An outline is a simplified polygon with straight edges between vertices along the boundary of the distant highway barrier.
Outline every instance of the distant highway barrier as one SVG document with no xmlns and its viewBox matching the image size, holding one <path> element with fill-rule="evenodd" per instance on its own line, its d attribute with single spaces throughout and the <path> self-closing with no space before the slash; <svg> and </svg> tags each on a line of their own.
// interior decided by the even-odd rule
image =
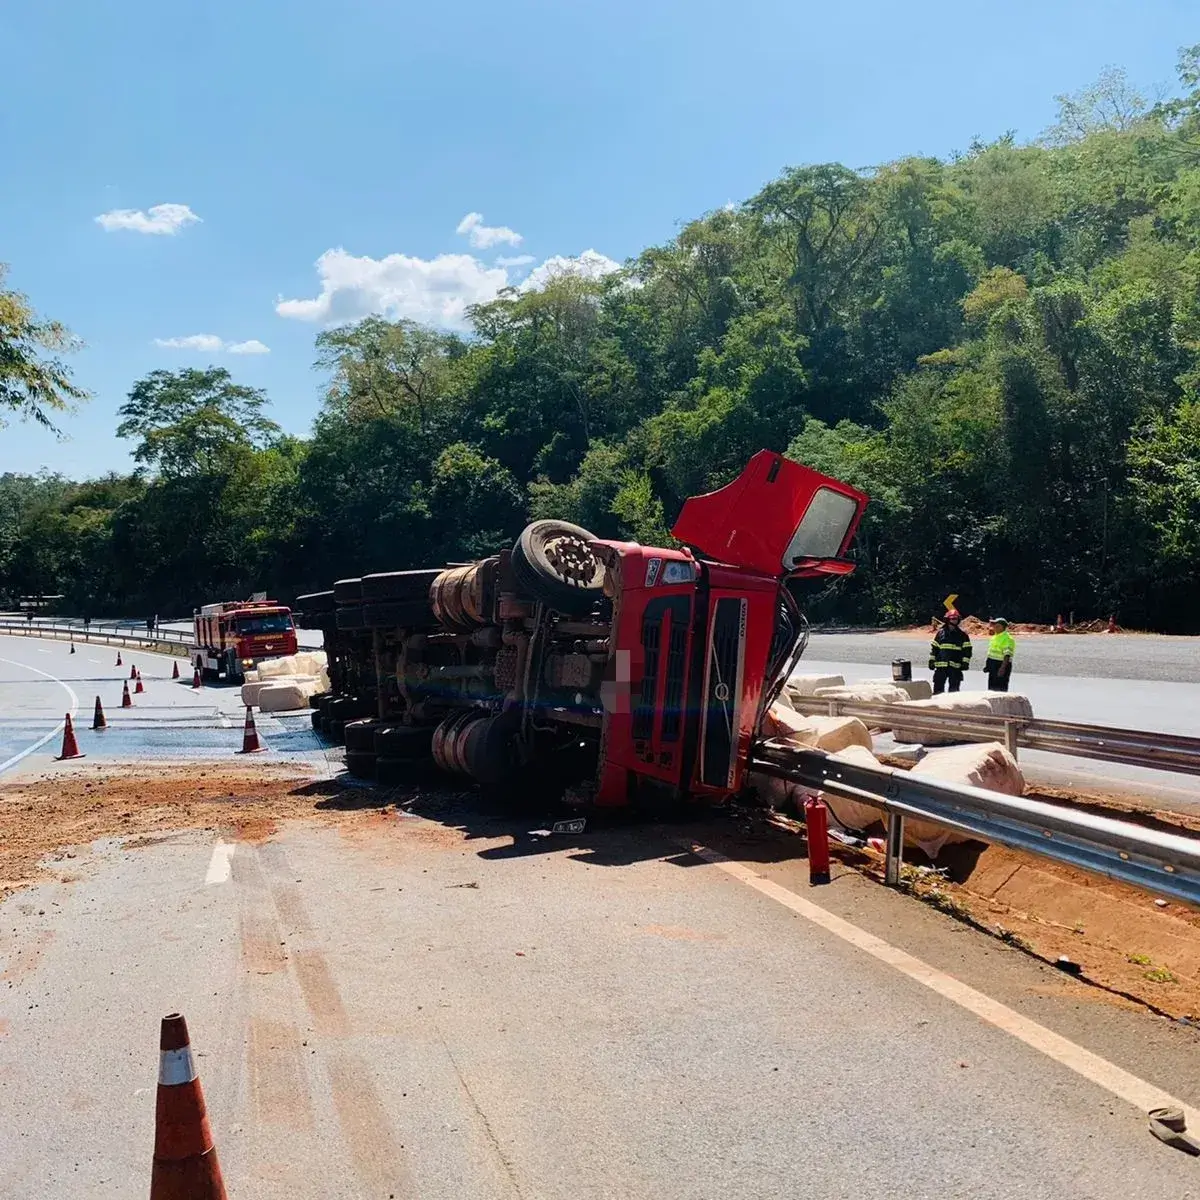
<svg viewBox="0 0 1200 1200">
<path fill-rule="evenodd" d="M 189 653 L 188 644 L 181 633 L 175 631 L 139 629 L 131 623 L 111 622 L 103 623 L 94 621 L 86 629 L 82 622 L 37 620 L 33 621 L 0 619 L 0 634 L 46 638 L 54 640 L 130 647 L 186 657 Z"/>
</svg>

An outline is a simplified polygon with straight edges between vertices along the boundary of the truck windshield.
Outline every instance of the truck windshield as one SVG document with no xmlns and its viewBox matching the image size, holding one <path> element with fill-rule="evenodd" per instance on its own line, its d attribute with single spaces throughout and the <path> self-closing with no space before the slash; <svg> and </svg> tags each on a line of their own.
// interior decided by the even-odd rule
<svg viewBox="0 0 1200 1200">
<path fill-rule="evenodd" d="M 257 616 L 239 618 L 236 623 L 237 633 L 244 635 L 271 634 L 288 632 L 293 628 L 290 613 L 270 613 Z"/>
</svg>

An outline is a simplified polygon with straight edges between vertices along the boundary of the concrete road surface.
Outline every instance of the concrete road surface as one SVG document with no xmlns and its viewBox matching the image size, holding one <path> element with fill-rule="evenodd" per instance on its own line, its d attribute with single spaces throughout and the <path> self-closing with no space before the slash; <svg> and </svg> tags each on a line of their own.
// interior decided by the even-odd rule
<svg viewBox="0 0 1200 1200">
<path fill-rule="evenodd" d="M 1200 1194 L 1200 1166 L 1150 1137 L 1144 1113 L 996 1026 L 941 995 L 779 902 L 803 891 L 831 911 L 965 981 L 1066 1038 L 1068 1060 L 1093 1054 L 1194 1105 L 1200 1097 L 1197 1031 L 1113 1006 L 1100 995 L 919 905 L 846 874 L 816 894 L 801 885 L 792 863 L 755 864 L 780 891 L 767 896 L 680 848 L 681 829 L 602 829 L 568 840 L 530 836 L 519 824 L 460 809 L 428 821 L 391 812 L 348 832 L 294 824 L 265 844 L 220 847 L 211 834 L 185 833 L 132 849 L 113 844 L 71 864 L 80 879 L 19 893 L 0 906 L 0 1191 L 7 1200 L 122 1200 L 146 1193 L 153 1135 L 158 1018 L 178 1009 L 187 1015 L 230 1195 L 241 1200 L 452 1198 L 739 1200 L 798 1197 L 1147 1200 Z M 704 835 L 740 855 L 735 832 Z"/>
</svg>

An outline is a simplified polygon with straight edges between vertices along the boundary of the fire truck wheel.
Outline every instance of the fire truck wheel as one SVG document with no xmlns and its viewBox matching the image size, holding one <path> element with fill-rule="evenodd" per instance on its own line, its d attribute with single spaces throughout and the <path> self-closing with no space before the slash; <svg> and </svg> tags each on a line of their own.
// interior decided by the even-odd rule
<svg viewBox="0 0 1200 1200">
<path fill-rule="evenodd" d="M 368 718 L 347 722 L 344 727 L 344 740 L 347 752 L 366 752 L 374 756 L 375 731 L 378 726 L 378 721 Z"/>
<path fill-rule="evenodd" d="M 514 546 L 511 557 L 511 567 L 521 590 L 561 612 L 573 614 L 586 612 L 603 596 L 604 566 L 589 546 L 596 536 L 580 526 L 556 520 L 540 520 L 527 526 Z"/>
<path fill-rule="evenodd" d="M 345 756 L 345 762 L 347 771 L 356 778 L 371 779 L 375 777 L 376 769 L 376 756 L 373 751 L 355 750 L 348 749 Z"/>
</svg>

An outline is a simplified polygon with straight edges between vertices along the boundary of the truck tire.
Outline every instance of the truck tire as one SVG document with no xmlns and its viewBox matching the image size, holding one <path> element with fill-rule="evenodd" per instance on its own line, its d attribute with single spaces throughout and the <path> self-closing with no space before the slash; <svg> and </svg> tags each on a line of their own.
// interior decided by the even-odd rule
<svg viewBox="0 0 1200 1200">
<path fill-rule="evenodd" d="M 336 628 L 340 630 L 358 630 L 364 628 L 363 615 L 363 607 L 357 604 L 351 606 L 339 607 L 336 614 Z"/>
<path fill-rule="evenodd" d="M 440 572 L 441 568 L 391 572 L 374 574 L 363 577 L 361 583 L 363 602 L 367 604 L 389 601 L 427 601 L 430 587 Z"/>
<path fill-rule="evenodd" d="M 357 778 L 366 779 L 375 779 L 377 758 L 373 751 L 347 749 L 345 757 L 345 763 L 348 773 Z"/>
<path fill-rule="evenodd" d="M 351 722 L 369 715 L 371 707 L 367 701 L 357 697 L 340 696 L 329 701 L 325 708 L 325 712 L 328 719 L 341 721 L 342 723 Z"/>
<path fill-rule="evenodd" d="M 335 608 L 335 595 L 333 590 L 296 596 L 295 609 L 309 616 L 322 613 L 333 612 Z"/>
<path fill-rule="evenodd" d="M 347 578 L 335 582 L 333 589 L 334 600 L 337 607 L 360 604 L 362 599 L 362 578 Z"/>
<path fill-rule="evenodd" d="M 362 622 L 365 629 L 389 629 L 423 627 L 434 624 L 433 612 L 426 597 L 420 600 L 400 601 L 388 601 L 365 603 L 362 607 Z"/>
<path fill-rule="evenodd" d="M 318 733 L 324 733 L 326 725 L 326 718 L 324 713 L 321 709 L 314 708 L 310 716 L 311 724 L 314 731 Z"/>
<path fill-rule="evenodd" d="M 325 729 L 325 733 L 329 740 L 336 745 L 342 745 L 344 738 L 344 731 L 345 721 L 334 718 L 326 718 Z"/>
<path fill-rule="evenodd" d="M 586 613 L 603 597 L 604 566 L 589 547 L 596 537 L 581 526 L 555 520 L 534 521 L 524 529 L 512 551 L 511 565 L 514 576 L 522 591 L 559 612 L 574 615 Z"/>
<path fill-rule="evenodd" d="M 374 748 L 380 759 L 402 760 L 411 762 L 431 760 L 430 750 L 434 727 L 387 726 L 378 726 L 375 732 Z"/>
<path fill-rule="evenodd" d="M 344 740 L 347 752 L 368 752 L 374 757 L 375 731 L 380 722 L 371 718 L 362 718 L 345 723 L 344 729 Z"/>
</svg>

